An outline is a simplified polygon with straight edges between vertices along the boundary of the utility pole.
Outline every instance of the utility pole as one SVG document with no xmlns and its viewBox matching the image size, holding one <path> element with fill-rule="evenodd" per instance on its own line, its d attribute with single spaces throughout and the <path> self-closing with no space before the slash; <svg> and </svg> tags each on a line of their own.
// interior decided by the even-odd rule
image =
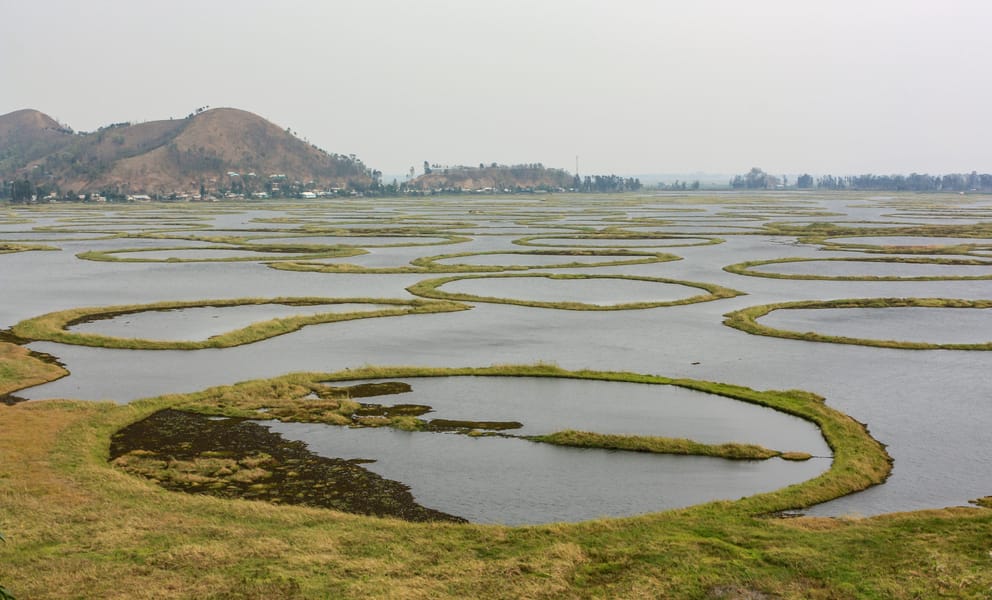
<svg viewBox="0 0 992 600">
<path fill-rule="evenodd" d="M 576 155 L 575 160 L 575 173 L 577 177 L 579 174 L 579 157 L 580 156 Z"/>
</svg>

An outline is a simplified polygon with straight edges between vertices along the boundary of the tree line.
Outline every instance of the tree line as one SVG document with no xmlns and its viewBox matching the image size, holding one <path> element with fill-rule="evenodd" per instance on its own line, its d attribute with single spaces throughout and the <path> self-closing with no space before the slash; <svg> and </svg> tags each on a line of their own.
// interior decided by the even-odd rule
<svg viewBox="0 0 992 600">
<path fill-rule="evenodd" d="M 883 175 L 869 174 L 838 176 L 828 174 L 815 177 L 806 172 L 796 177 L 794 188 L 801 189 L 938 192 L 975 192 L 992 193 L 992 174 L 973 172 L 969 173 L 955 173 L 940 175 L 935 175 L 912 173 L 908 175 Z M 734 176 L 729 182 L 732 189 L 772 189 L 789 186 L 788 176 L 776 177 L 755 166 L 746 174 Z"/>
</svg>

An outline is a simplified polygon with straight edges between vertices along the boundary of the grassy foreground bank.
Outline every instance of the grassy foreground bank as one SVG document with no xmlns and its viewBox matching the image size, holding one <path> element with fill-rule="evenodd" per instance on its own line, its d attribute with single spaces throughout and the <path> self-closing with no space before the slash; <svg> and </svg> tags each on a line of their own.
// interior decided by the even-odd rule
<svg viewBox="0 0 992 600">
<path fill-rule="evenodd" d="M 774 519 L 761 515 L 879 482 L 889 470 L 886 454 L 860 425 L 802 392 L 760 392 L 732 386 L 614 373 L 571 373 L 541 366 L 451 370 L 429 369 L 349 371 L 328 378 L 469 374 L 572 376 L 689 385 L 698 389 L 792 406 L 817 419 L 836 454 L 833 469 L 810 482 L 734 502 L 720 502 L 632 518 L 515 528 L 496 526 L 422 524 L 349 515 L 327 510 L 178 494 L 122 473 L 106 464 L 109 436 L 119 428 L 164 407 L 268 386 L 298 385 L 323 375 L 298 375 L 123 405 L 70 401 L 32 402 L 0 407 L 0 526 L 9 540 L 0 546 L 0 582 L 19 598 L 325 598 L 332 597 L 445 598 L 476 597 L 499 598 L 854 598 L 984 598 L 992 588 L 992 510 L 963 508 L 891 515 L 868 519 Z"/>
</svg>

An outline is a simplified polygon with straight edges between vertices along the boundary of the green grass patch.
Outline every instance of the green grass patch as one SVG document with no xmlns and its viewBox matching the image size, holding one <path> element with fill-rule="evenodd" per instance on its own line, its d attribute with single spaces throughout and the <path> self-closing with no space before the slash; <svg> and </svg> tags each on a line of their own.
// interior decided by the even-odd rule
<svg viewBox="0 0 992 600">
<path fill-rule="evenodd" d="M 8 242 L 0 242 L 0 254 L 4 254 L 31 251 L 56 251 L 61 249 L 53 246 L 34 244 L 16 243 Z"/>
<path fill-rule="evenodd" d="M 585 448 L 596 448 L 665 454 L 706 456 L 738 460 L 763 460 L 775 457 L 781 457 L 784 453 L 757 445 L 736 443 L 706 444 L 683 438 L 672 438 L 668 437 L 604 434 L 584 431 L 564 430 L 550 434 L 526 437 L 528 440 L 556 445 Z M 789 453 L 796 461 L 802 453 Z M 805 454 L 805 458 L 810 459 L 811 455 Z"/>
</svg>

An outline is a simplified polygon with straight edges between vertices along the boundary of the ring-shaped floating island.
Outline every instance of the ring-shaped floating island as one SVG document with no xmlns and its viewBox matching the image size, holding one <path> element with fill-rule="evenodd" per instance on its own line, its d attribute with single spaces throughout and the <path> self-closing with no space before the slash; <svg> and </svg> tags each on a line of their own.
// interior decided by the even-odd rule
<svg viewBox="0 0 992 600">
<path fill-rule="evenodd" d="M 389 427 L 410 431 L 451 430 L 417 418 L 427 407 L 402 404 L 390 407 L 359 402 L 366 398 L 409 391 L 409 385 L 402 382 L 348 384 L 355 380 L 471 376 L 558 378 L 673 386 L 769 408 L 815 424 L 833 455 L 830 469 L 813 478 L 775 491 L 761 493 L 733 502 L 707 503 L 691 510 L 717 510 L 732 515 L 756 515 L 806 507 L 882 483 L 891 469 L 891 458 L 861 423 L 826 405 L 821 397 L 802 391 L 760 391 L 722 383 L 619 372 L 567 371 L 548 364 L 504 365 L 485 368 L 403 368 L 369 367 L 332 373 L 302 373 L 220 387 L 190 394 L 172 395 L 132 403 L 128 407 L 101 413 L 101 432 L 114 432 L 111 457 L 114 466 L 136 475 L 145 475 L 172 489 L 238 498 L 237 485 L 223 485 L 223 461 L 234 463 L 229 470 L 242 473 L 229 483 L 256 483 L 243 478 L 255 473 L 255 479 L 271 477 L 276 485 L 283 479 L 305 479 L 311 467 L 298 468 L 305 458 L 294 452 L 287 470 L 278 465 L 280 457 L 271 452 L 240 458 L 212 447 L 201 456 L 185 457 L 170 464 L 173 457 L 157 458 L 155 449 L 140 447 L 130 448 L 120 442 L 129 437 L 142 442 L 158 435 L 126 431 L 157 415 L 199 415 L 209 418 L 252 419 L 365 427 Z M 731 459 L 762 460 L 777 456 L 785 459 L 804 460 L 810 456 L 787 456 L 783 453 L 739 444 L 706 445 L 681 439 L 627 435 L 600 435 L 588 432 L 561 431 L 545 436 L 531 436 L 523 438 L 536 443 L 637 452 L 714 456 Z M 291 494 L 299 499 L 275 497 L 274 501 L 340 508 L 340 495 L 325 481 L 318 487 L 331 488 Z M 220 479 L 217 485 L 189 485 L 188 470 L 202 467 Z M 411 520 L 460 520 L 447 514 L 419 515 Z M 171 486 L 170 467 L 186 473 Z M 480 435 L 466 424 L 459 432 L 458 422 L 454 433 Z M 258 497 L 256 486 L 244 485 L 249 497 Z M 329 494 L 331 504 L 322 503 L 322 494 Z M 287 481 L 295 493 L 300 485 Z M 389 514 L 403 517 L 406 510 Z M 506 436 L 499 432 L 486 435 Z M 375 514 L 367 510 L 354 511 Z"/>
<path fill-rule="evenodd" d="M 903 235 L 891 230 L 884 234 L 865 235 L 833 236 L 816 239 L 815 243 L 822 245 L 825 250 L 855 251 L 870 253 L 893 254 L 941 254 L 966 255 L 974 251 L 992 247 L 992 239 L 987 234 L 981 238 L 975 235 L 940 235 L 935 233 L 931 235 Z M 864 242 L 854 241 L 859 238 L 864 238 Z"/>
<path fill-rule="evenodd" d="M 278 256 L 283 254 L 301 260 L 350 257 L 368 253 L 367 251 L 356 247 L 305 245 L 295 246 L 285 245 L 234 244 L 223 246 L 182 246 L 158 248 L 134 248 L 83 252 L 76 255 L 80 259 L 97 261 L 118 262 L 168 263 L 211 262 L 263 262 L 283 260 Z M 174 252 L 219 252 L 245 253 L 245 255 L 212 257 L 184 258 L 177 256 L 145 258 L 139 256 L 153 252 L 161 253 Z M 251 256 L 252 253 L 267 253 L 260 256 Z"/>
<path fill-rule="evenodd" d="M 723 270 L 735 274 L 747 276 L 780 279 L 846 281 L 935 281 L 958 280 L 983 280 L 992 279 L 992 261 L 975 259 L 963 259 L 928 257 L 852 258 L 822 258 L 789 257 L 767 260 L 748 261 L 725 266 Z M 757 268 L 767 265 L 790 264 L 795 263 L 860 264 L 880 265 L 891 264 L 945 266 L 962 270 L 972 267 L 986 267 L 990 273 L 982 275 L 834 275 L 806 273 L 784 273 L 764 271 Z"/>
<path fill-rule="evenodd" d="M 653 234 L 641 232 L 619 231 L 610 231 L 570 235 L 558 235 L 548 236 L 544 235 L 528 236 L 514 240 L 512 243 L 523 246 L 556 247 L 594 246 L 623 248 L 680 247 L 705 246 L 719 244 L 725 241 L 721 238 L 701 235 L 695 236 L 683 236 L 668 234 Z M 584 244 L 581 242 L 597 242 L 595 241 L 612 242 L 607 244 Z M 537 240 L 558 240 L 551 243 L 545 243 Z M 666 241 L 674 241 L 677 243 L 662 243 Z"/>
<path fill-rule="evenodd" d="M 119 349 L 154 350 L 193 350 L 209 348 L 225 348 L 248 344 L 296 331 L 306 326 L 359 319 L 468 310 L 470 306 L 456 302 L 442 301 L 368 298 L 281 297 L 162 302 L 149 304 L 78 308 L 49 313 L 20 322 L 11 329 L 15 336 L 34 341 L 48 341 L 68 344 Z M 77 324 L 144 312 L 209 307 L 220 308 L 266 304 L 279 304 L 300 307 L 343 304 L 360 304 L 388 306 L 374 310 L 355 312 L 321 312 L 260 321 L 241 328 L 200 340 L 159 340 L 117 337 L 98 334 L 68 331 L 69 327 Z"/>
<path fill-rule="evenodd" d="M 346 263 L 330 263 L 283 261 L 267 263 L 270 267 L 279 270 L 331 273 L 369 274 L 472 273 L 495 273 L 509 271 L 524 271 L 537 269 L 584 268 L 644 264 L 682 260 L 679 256 L 665 253 L 641 252 L 627 250 L 564 249 L 560 250 L 544 250 L 522 251 L 503 250 L 446 254 L 423 257 L 412 260 L 409 265 L 394 267 L 368 267 Z M 561 257 L 561 261 L 553 264 L 535 265 L 510 264 L 494 265 L 463 263 L 451 264 L 440 263 L 443 260 L 474 257 L 496 256 L 498 255 L 552 257 Z M 612 259 L 596 262 L 568 259 L 585 257 Z"/>
<path fill-rule="evenodd" d="M 619 275 L 562 274 L 525 273 L 521 274 L 463 275 L 426 280 L 408 287 L 407 291 L 418 296 L 442 300 L 507 304 L 540 308 L 571 310 L 633 310 L 683 305 L 734 297 L 744 293 L 714 284 L 644 276 Z M 456 281 L 479 279 L 505 279 L 507 278 L 541 278 L 554 281 L 573 281 L 596 280 L 630 281 L 683 286 L 703 290 L 707 293 L 679 299 L 607 304 L 598 304 L 570 301 L 546 301 L 484 296 L 464 293 L 446 292 L 439 289 L 443 285 Z"/>
<path fill-rule="evenodd" d="M 977 343 L 936 343 L 862 338 L 778 329 L 759 323 L 758 319 L 774 311 L 802 309 L 867 309 L 904 308 L 992 309 L 992 300 L 978 300 L 935 298 L 861 298 L 820 301 L 801 301 L 758 305 L 725 314 L 724 325 L 752 334 L 805 341 L 834 343 L 898 349 L 921 350 L 970 350 L 983 351 L 992 350 L 992 341 Z"/>
<path fill-rule="evenodd" d="M 402 233 L 380 232 L 354 232 L 346 230 L 322 231 L 301 231 L 285 232 L 281 235 L 250 236 L 243 239 L 245 244 L 265 243 L 265 240 L 277 239 L 280 246 L 291 246 L 296 245 L 292 238 L 297 237 L 302 239 L 326 237 L 346 239 L 348 241 L 335 241 L 325 245 L 342 247 L 381 248 L 390 248 L 432 246 L 456 244 L 472 241 L 471 237 L 444 232 L 431 233 L 415 232 Z M 401 238 L 422 238 L 426 241 L 406 241 Z M 362 239 L 374 239 L 377 243 L 362 243 Z M 397 238 L 397 242 L 382 241 L 390 238 Z"/>
</svg>

